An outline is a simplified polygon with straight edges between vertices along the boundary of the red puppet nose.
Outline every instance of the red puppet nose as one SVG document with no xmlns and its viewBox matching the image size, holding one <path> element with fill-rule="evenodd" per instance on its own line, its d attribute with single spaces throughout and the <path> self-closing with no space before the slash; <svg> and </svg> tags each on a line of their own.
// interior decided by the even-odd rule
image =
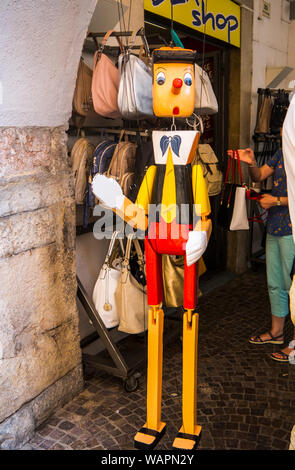
<svg viewBox="0 0 295 470">
<path fill-rule="evenodd" d="M 179 94 L 182 86 L 183 84 L 183 83 L 182 79 L 178 78 L 176 78 L 173 80 L 172 87 L 172 93 L 177 94 Z"/>
</svg>

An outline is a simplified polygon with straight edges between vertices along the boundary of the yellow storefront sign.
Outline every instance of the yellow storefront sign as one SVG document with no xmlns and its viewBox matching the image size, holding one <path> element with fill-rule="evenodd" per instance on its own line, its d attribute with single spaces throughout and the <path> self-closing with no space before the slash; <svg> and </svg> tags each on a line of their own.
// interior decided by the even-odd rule
<svg viewBox="0 0 295 470">
<path fill-rule="evenodd" d="M 173 5 L 173 20 L 179 23 L 240 48 L 240 6 L 230 0 L 144 0 L 144 8 L 148 11 L 166 18 L 171 18 L 171 1 Z"/>
</svg>

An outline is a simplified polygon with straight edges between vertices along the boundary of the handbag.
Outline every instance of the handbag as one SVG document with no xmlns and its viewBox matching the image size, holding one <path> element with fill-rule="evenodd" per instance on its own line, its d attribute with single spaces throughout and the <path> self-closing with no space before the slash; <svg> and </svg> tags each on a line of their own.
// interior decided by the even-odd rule
<svg viewBox="0 0 295 470">
<path fill-rule="evenodd" d="M 91 90 L 92 78 L 92 71 L 85 63 L 83 58 L 81 56 L 80 60 L 77 74 L 76 85 L 74 93 L 73 102 L 73 111 L 79 115 L 85 117 L 90 109 L 92 102 Z"/>
<path fill-rule="evenodd" d="M 75 143 L 72 149 L 71 154 L 71 165 L 74 176 L 75 192 L 75 196 L 76 204 L 84 204 L 85 193 L 87 185 L 88 178 L 90 170 L 91 161 L 93 154 L 95 148 L 93 144 L 88 141 L 85 137 L 80 137 Z"/>
<path fill-rule="evenodd" d="M 152 140 L 147 140 L 149 141 L 143 143 L 139 140 L 135 156 L 135 161 L 134 182 L 129 193 L 129 197 L 133 203 L 135 202 L 141 185 L 145 175 L 147 171 L 150 166 L 155 164 L 154 157 L 153 143 Z"/>
<path fill-rule="evenodd" d="M 112 236 L 106 257 L 103 265 L 99 273 L 98 278 L 94 287 L 92 299 L 96 309 L 107 329 L 115 327 L 119 324 L 119 316 L 120 306 L 116 301 L 115 296 L 115 292 L 120 281 L 123 258 L 113 256 L 116 249 L 116 243 L 119 232 L 115 231 Z M 124 254 L 124 250 L 122 240 L 120 239 L 122 254 Z"/>
<path fill-rule="evenodd" d="M 114 178 L 118 182 L 122 189 L 125 196 L 129 197 L 130 192 L 134 181 L 135 159 L 137 144 L 127 141 L 122 141 L 122 139 L 124 132 L 122 130 L 119 143 L 117 144 L 111 161 L 109 167 L 107 171 L 107 176 Z"/>
<path fill-rule="evenodd" d="M 249 230 L 249 223 L 247 214 L 246 193 L 247 189 L 245 185 L 243 185 L 241 171 L 239 155 L 238 150 L 233 150 L 233 158 L 229 158 L 227 170 L 222 193 L 220 207 L 218 213 L 218 221 L 219 225 L 231 231 L 242 230 Z M 237 160 L 238 164 L 240 184 L 234 183 L 235 169 L 235 159 Z M 232 182 L 228 183 L 228 179 L 231 168 L 232 172 Z"/>
<path fill-rule="evenodd" d="M 117 103 L 119 82 L 119 70 L 107 56 L 103 52 L 105 46 L 113 30 L 109 30 L 104 37 L 100 49 L 94 54 L 94 65 L 92 83 L 92 97 L 94 109 L 96 112 L 102 116 L 112 118 L 121 118 Z M 117 40 L 122 51 L 123 51 L 123 47 L 118 35 Z"/>
<path fill-rule="evenodd" d="M 270 133 L 279 135 L 288 109 L 289 104 L 288 93 L 280 89 L 277 94 L 276 98 L 275 98 L 271 114 L 270 121 Z"/>
<path fill-rule="evenodd" d="M 164 302 L 166 307 L 179 307 L 183 305 L 184 274 L 184 256 L 168 255 L 162 255 L 163 288 L 164 294 Z M 206 267 L 202 257 L 198 262 L 198 275 L 199 277 L 206 271 Z M 198 294 L 200 297 L 200 290 Z"/>
<path fill-rule="evenodd" d="M 198 115 L 205 115 L 214 114 L 218 113 L 218 103 L 209 77 L 206 71 L 197 64 L 195 64 L 195 109 Z"/>
<path fill-rule="evenodd" d="M 132 274 L 130 268 L 130 256 L 132 243 L 134 243 L 138 258 L 138 262 L 143 270 L 144 264 L 144 260 L 140 245 L 138 240 L 133 238 L 134 234 L 128 235 L 125 256 L 121 276 L 115 295 L 116 305 L 118 305 L 120 310 L 120 322 L 118 328 L 119 331 L 125 332 L 131 334 L 137 334 L 146 330 L 148 326 L 148 311 L 146 287 L 139 283 Z"/>
<path fill-rule="evenodd" d="M 136 35 L 140 30 L 133 33 L 129 46 L 119 58 L 119 76 L 118 107 L 123 117 L 127 119 L 142 119 L 150 117 L 154 117 L 153 108 L 152 77 L 152 72 L 150 67 L 145 62 L 135 55 L 129 52 Z M 142 36 L 148 56 L 149 58 L 149 51 L 146 39 Z"/>
<path fill-rule="evenodd" d="M 200 163 L 203 170 L 203 174 L 207 184 L 208 194 L 210 196 L 215 196 L 221 193 L 222 185 L 222 181 L 223 177 L 222 173 L 219 168 L 219 161 L 212 148 L 209 144 L 199 144 L 197 150 L 195 157 L 192 164 L 196 164 Z"/>
<path fill-rule="evenodd" d="M 269 89 L 265 89 L 262 99 L 261 105 L 258 114 L 257 121 L 255 129 L 255 133 L 262 133 L 266 134 L 269 133 L 270 127 L 270 121 L 272 112 L 273 104 L 271 93 Z"/>
</svg>

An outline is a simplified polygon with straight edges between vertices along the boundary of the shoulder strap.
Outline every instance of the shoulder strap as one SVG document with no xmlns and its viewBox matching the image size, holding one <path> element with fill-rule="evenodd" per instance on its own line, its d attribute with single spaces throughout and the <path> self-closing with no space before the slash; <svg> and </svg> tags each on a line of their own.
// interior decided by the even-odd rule
<svg viewBox="0 0 295 470">
<path fill-rule="evenodd" d="M 235 151 L 237 161 L 238 161 L 239 176 L 240 178 L 240 184 L 243 185 L 242 180 L 241 167 L 240 163 L 240 159 L 238 150 Z"/>
<path fill-rule="evenodd" d="M 103 264 L 108 264 L 114 248 L 116 240 L 120 232 L 119 231 L 115 231 L 112 236 L 108 250 L 105 260 L 105 263 Z M 121 238 L 119 238 L 121 249 L 124 256 L 124 246 Z"/>
<path fill-rule="evenodd" d="M 140 244 L 137 238 L 134 238 L 134 245 L 137 253 L 138 259 L 139 264 L 142 266 L 144 265 L 144 259 L 143 254 L 141 249 Z"/>
<path fill-rule="evenodd" d="M 147 40 L 144 32 L 144 28 L 142 27 L 141 27 L 136 30 L 134 30 L 131 37 L 130 42 L 128 47 L 131 48 L 133 47 L 135 40 L 135 39 L 139 32 L 140 34 L 141 32 L 141 37 L 144 48 L 146 52 L 147 57 L 149 60 L 150 62 L 150 52 Z"/>
<path fill-rule="evenodd" d="M 106 44 L 109 38 L 114 31 L 115 30 L 109 30 L 105 35 L 102 41 L 101 48 L 102 48 L 101 51 L 102 51 Z M 119 45 L 121 52 L 124 52 L 124 48 L 120 38 L 119 36 L 116 36 L 117 41 Z"/>
<path fill-rule="evenodd" d="M 114 31 L 115 30 L 109 30 L 105 35 L 100 46 L 99 45 L 98 49 L 95 54 L 94 59 L 94 68 L 98 62 L 100 57 L 109 38 Z M 122 54 L 124 51 L 124 47 L 121 40 L 119 36 L 116 36 L 117 41 L 119 45 Z M 96 43 L 98 45 L 97 41 L 95 40 L 94 36 L 92 36 Z"/>
</svg>

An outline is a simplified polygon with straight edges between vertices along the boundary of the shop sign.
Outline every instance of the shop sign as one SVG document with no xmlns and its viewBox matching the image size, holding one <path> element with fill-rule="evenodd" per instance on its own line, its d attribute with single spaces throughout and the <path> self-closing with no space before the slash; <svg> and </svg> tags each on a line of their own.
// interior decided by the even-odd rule
<svg viewBox="0 0 295 470">
<path fill-rule="evenodd" d="M 235 46 L 240 47 L 240 6 L 230 0 L 144 0 L 144 6 L 145 10 L 167 18 L 171 19 L 171 1 L 173 6 L 173 17 L 174 21 L 211 36 Z"/>
</svg>

